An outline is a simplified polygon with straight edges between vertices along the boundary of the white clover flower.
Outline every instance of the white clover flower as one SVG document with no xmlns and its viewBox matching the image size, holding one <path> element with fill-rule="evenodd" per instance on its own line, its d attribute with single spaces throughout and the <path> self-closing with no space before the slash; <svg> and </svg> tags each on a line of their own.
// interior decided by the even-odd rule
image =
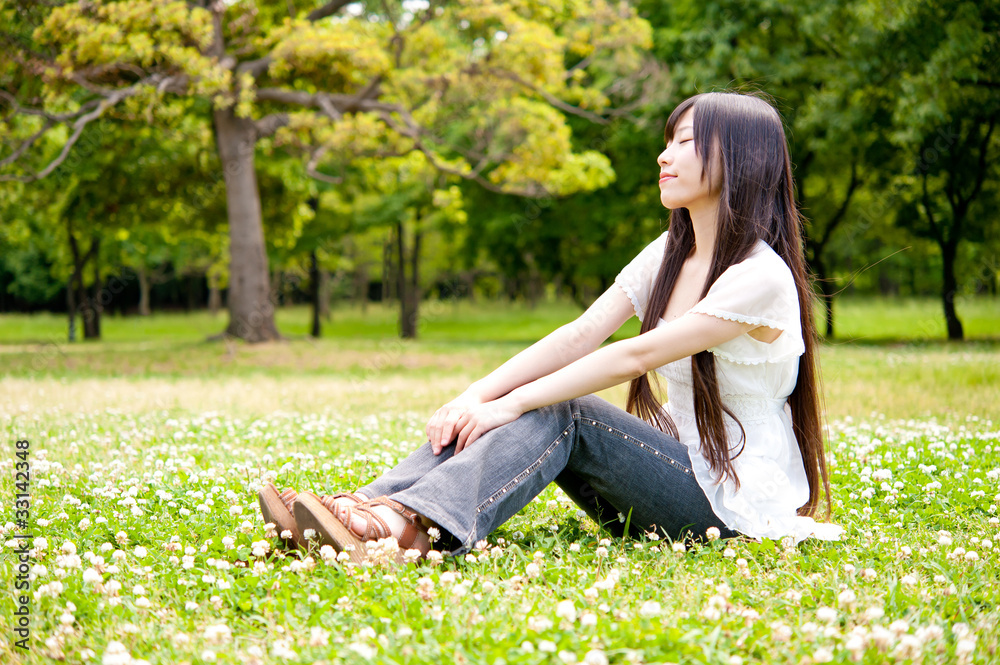
<svg viewBox="0 0 1000 665">
<path fill-rule="evenodd" d="M 682 554 L 686 553 L 687 548 L 683 542 L 672 542 L 672 548 L 673 552 L 677 553 Z"/>
<path fill-rule="evenodd" d="M 828 607 L 821 607 L 817 609 L 816 614 L 818 619 L 826 623 L 831 623 L 837 619 L 838 614 L 835 609 Z"/>
<path fill-rule="evenodd" d="M 185 604 L 185 610 L 191 612 L 189 611 L 194 611 L 199 608 L 199 604 L 194 601 L 187 601 Z"/>
<path fill-rule="evenodd" d="M 133 660 L 125 645 L 117 641 L 112 641 L 107 644 L 106 650 L 102 657 L 102 665 L 130 665 Z"/>
<path fill-rule="evenodd" d="M 567 599 L 559 602 L 557 605 L 555 612 L 556 616 L 570 622 L 575 622 L 577 613 L 575 606 L 572 600 Z"/>
<path fill-rule="evenodd" d="M 638 613 L 642 617 L 648 618 L 658 616 L 661 612 L 661 605 L 656 601 L 651 600 L 645 602 L 640 608 Z"/>
<path fill-rule="evenodd" d="M 880 607 L 871 607 L 866 610 L 864 614 L 865 618 L 869 621 L 875 621 L 883 617 L 885 614 L 884 610 Z"/>
<path fill-rule="evenodd" d="M 134 550 L 134 554 L 136 558 L 141 559 L 145 558 L 148 553 L 145 547 L 141 546 L 136 546 Z"/>
<path fill-rule="evenodd" d="M 846 606 L 850 607 L 857 601 L 857 597 L 854 591 L 848 589 L 841 592 L 838 596 L 838 604 L 841 606 Z"/>
<path fill-rule="evenodd" d="M 148 598 L 144 596 L 139 596 L 135 601 L 135 606 L 144 609 L 151 607 L 151 603 Z"/>
<path fill-rule="evenodd" d="M 825 663 L 833 661 L 833 655 L 832 651 L 828 648 L 823 647 L 816 650 L 813 654 L 813 661 L 817 663 Z"/>
<path fill-rule="evenodd" d="M 714 541 L 719 539 L 721 535 L 720 531 L 717 527 L 711 526 L 706 531 L 706 536 L 709 541 Z"/>
<path fill-rule="evenodd" d="M 582 614 L 580 618 L 580 624 L 585 627 L 593 627 L 597 625 L 598 621 L 597 615 L 593 612 L 587 611 Z"/>
<path fill-rule="evenodd" d="M 64 554 L 69 555 L 73 555 L 77 553 L 77 548 L 75 544 L 71 541 L 66 540 L 62 545 L 60 549 Z M 120 644 L 113 642 L 109 644 Z"/>
<path fill-rule="evenodd" d="M 309 646 L 314 647 L 318 647 L 327 646 L 329 642 L 330 632 L 325 630 L 319 626 L 312 626 L 310 633 Z"/>
<path fill-rule="evenodd" d="M 533 579 L 536 578 L 540 575 L 541 570 L 538 564 L 532 562 L 527 565 L 525 569 L 525 573 L 528 577 Z"/>
<path fill-rule="evenodd" d="M 542 652 L 549 653 L 555 653 L 557 649 L 556 643 L 548 640 L 541 640 L 538 644 L 538 650 Z"/>
<path fill-rule="evenodd" d="M 226 623 L 220 623 L 218 624 L 211 624 L 205 627 L 203 636 L 208 643 L 221 644 L 229 642 L 232 636 L 231 630 Z"/>
<path fill-rule="evenodd" d="M 585 665 L 608 665 L 609 661 L 608 657 L 602 650 L 596 649 L 591 649 L 586 653 L 582 662 Z"/>
<path fill-rule="evenodd" d="M 544 632 L 549 630 L 553 627 L 553 623 L 548 617 L 530 616 L 527 620 L 526 624 L 528 629 L 537 632 Z"/>
<path fill-rule="evenodd" d="M 596 556 L 600 557 L 604 557 L 607 556 L 608 552 L 607 548 L 603 546 L 600 546 L 596 548 L 595 552 Z"/>
</svg>

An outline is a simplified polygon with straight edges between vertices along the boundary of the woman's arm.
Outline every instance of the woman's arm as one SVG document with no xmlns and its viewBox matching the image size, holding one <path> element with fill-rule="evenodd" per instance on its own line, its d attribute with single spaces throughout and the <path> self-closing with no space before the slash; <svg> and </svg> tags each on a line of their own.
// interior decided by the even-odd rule
<svg viewBox="0 0 1000 665">
<path fill-rule="evenodd" d="M 475 382 L 459 397 L 440 408 L 429 421 L 426 432 L 436 455 L 455 437 L 457 421 L 471 408 L 495 400 L 515 389 L 558 370 L 591 353 L 635 313 L 630 301 L 618 284 L 614 284 L 577 319 L 559 328 L 506 362 L 487 376 Z"/>
<path fill-rule="evenodd" d="M 518 418 L 524 412 L 596 392 L 630 380 L 661 366 L 726 342 L 754 329 L 753 325 L 696 313 L 689 313 L 669 323 L 641 335 L 603 347 L 548 375 L 514 389 L 509 394 L 467 412 L 457 423 L 459 433 L 456 454 L 487 431 Z"/>
</svg>

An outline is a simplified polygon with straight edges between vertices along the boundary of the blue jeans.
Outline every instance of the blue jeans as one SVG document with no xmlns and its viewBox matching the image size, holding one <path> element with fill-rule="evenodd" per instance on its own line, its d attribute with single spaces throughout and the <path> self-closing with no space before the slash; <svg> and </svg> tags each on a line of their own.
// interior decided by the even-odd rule
<svg viewBox="0 0 1000 665">
<path fill-rule="evenodd" d="M 436 457 L 427 442 L 386 474 L 358 491 L 371 498 L 386 495 L 432 520 L 454 538 L 453 556 L 463 554 L 520 510 L 554 480 L 593 519 L 619 537 L 625 533 L 618 514 L 629 515 L 632 534 L 653 531 L 675 539 L 689 533 L 701 537 L 710 526 L 718 527 L 723 537 L 738 536 L 718 519 L 692 473 L 686 445 L 593 394 L 524 413 L 516 420 L 486 433 L 456 456 L 453 443 Z"/>
</svg>

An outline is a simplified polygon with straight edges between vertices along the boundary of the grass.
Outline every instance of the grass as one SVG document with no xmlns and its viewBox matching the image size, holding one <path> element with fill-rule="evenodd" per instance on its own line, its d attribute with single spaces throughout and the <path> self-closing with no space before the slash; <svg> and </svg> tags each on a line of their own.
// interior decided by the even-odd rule
<svg viewBox="0 0 1000 665">
<path fill-rule="evenodd" d="M 306 309 L 280 310 L 279 325 L 290 341 L 258 346 L 203 342 L 224 325 L 224 317 L 164 315 L 145 320 L 105 319 L 104 342 L 64 345 L 62 317 L 0 317 L 0 421 L 7 444 L 0 465 L 12 479 L 20 440 L 29 440 L 31 523 L 34 541 L 29 652 L 14 647 L 14 594 L 0 597 L 0 660 L 33 663 L 436 663 L 887 662 L 997 662 L 1000 459 L 1000 317 L 994 300 L 961 304 L 972 343 L 950 344 L 927 339 L 918 316 L 933 316 L 935 302 L 842 301 L 838 310 L 841 340 L 822 347 L 835 520 L 848 530 L 840 543 L 734 540 L 676 550 L 663 539 L 609 540 L 554 487 L 547 490 L 470 557 L 398 569 L 356 568 L 324 559 L 320 552 L 282 552 L 264 531 L 254 495 L 261 480 L 322 492 L 356 487 L 395 464 L 420 443 L 429 413 L 481 375 L 574 315 L 572 306 L 426 308 L 419 341 L 393 340 L 395 311 L 338 309 L 322 340 L 305 338 Z M 0 573 L 10 589 L 17 577 L 13 523 L 2 527 Z M 14 483 L 3 483 L 4 523 L 13 518 Z M 601 395 L 621 405 L 625 393 L 619 387 Z"/>
</svg>

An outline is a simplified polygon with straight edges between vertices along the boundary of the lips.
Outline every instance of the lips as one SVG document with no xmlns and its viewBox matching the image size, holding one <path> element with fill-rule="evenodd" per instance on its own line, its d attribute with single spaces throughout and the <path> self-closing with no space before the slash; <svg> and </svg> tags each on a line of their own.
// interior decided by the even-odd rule
<svg viewBox="0 0 1000 665">
<path fill-rule="evenodd" d="M 676 177 L 675 175 L 666 173 L 661 173 L 660 175 L 659 182 L 662 183 L 672 179 Z"/>
</svg>

